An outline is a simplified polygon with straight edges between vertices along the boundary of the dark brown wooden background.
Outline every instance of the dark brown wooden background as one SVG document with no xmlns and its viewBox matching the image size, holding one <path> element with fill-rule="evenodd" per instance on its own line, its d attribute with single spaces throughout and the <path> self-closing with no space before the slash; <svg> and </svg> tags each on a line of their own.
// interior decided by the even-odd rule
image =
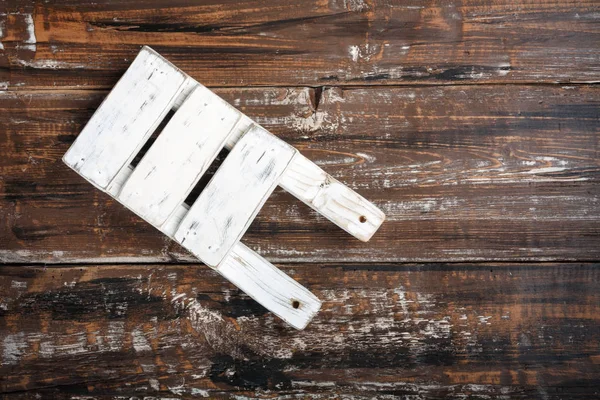
<svg viewBox="0 0 600 400">
<path fill-rule="evenodd" d="M 560 399 L 600 397 L 600 75 L 600 5 L 599 1 L 485 0 L 346 0 L 272 1 L 96 0 L 0 1 L 0 277 L 0 394 L 9 398 L 200 397 L 284 398 L 389 398 Z M 283 191 L 276 190 L 243 240 L 322 298 L 324 308 L 304 332 L 294 331 L 170 241 L 70 171 L 59 159 L 144 43 L 153 48 L 383 209 L 389 218 L 369 244 L 356 241 Z"/>
</svg>

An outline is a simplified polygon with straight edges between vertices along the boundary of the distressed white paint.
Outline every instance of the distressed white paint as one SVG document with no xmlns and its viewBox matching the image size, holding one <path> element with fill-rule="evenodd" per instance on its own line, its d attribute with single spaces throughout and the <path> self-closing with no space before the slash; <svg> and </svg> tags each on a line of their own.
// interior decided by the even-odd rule
<svg viewBox="0 0 600 400">
<path fill-rule="evenodd" d="M 127 168 L 131 161 L 171 108 L 178 93 L 186 77 L 183 73 L 170 67 L 159 55 L 148 48 L 144 48 L 90 120 L 64 157 L 65 163 L 102 189 L 105 189 L 122 168 Z"/>
<path fill-rule="evenodd" d="M 125 74 L 93 116 L 64 158 L 64 162 L 93 184 L 114 197 L 231 281 L 264 306 L 298 329 L 303 329 L 320 308 L 320 301 L 307 290 L 267 261 L 239 242 L 241 237 L 275 187 L 279 182 L 288 191 L 362 241 L 368 240 L 383 221 L 384 214 L 365 199 L 334 179 L 287 144 L 271 134 L 174 66 L 148 47 L 144 47 Z M 191 208 L 183 202 L 222 147 L 233 149 L 211 181 Z M 135 169 L 129 164 L 171 108 L 177 111 Z M 136 351 L 148 350 L 142 332 L 135 331 L 133 339 Z M 173 302 L 186 301 L 173 294 Z"/>
<path fill-rule="evenodd" d="M 296 151 L 293 147 L 278 139 L 260 127 L 254 126 L 236 145 L 184 218 L 175 234 L 176 240 L 210 266 L 216 267 L 225 257 L 241 237 L 276 186 L 281 175 L 292 159 Z"/>
<path fill-rule="evenodd" d="M 155 226 L 161 226 L 167 218 L 185 199 L 216 157 L 239 118 L 240 113 L 200 84 L 178 110 L 140 162 L 124 185 L 119 196 L 119 200 Z"/>
<path fill-rule="evenodd" d="M 29 36 L 23 41 L 25 44 L 20 46 L 25 49 L 36 52 L 37 48 L 36 46 L 37 40 L 35 33 L 35 25 L 33 17 L 31 14 L 26 14 L 22 17 L 24 17 L 24 21 L 26 25 L 26 29 Z"/>
<path fill-rule="evenodd" d="M 136 328 L 131 332 L 132 340 L 132 344 L 136 352 L 153 351 L 141 328 Z"/>
<path fill-rule="evenodd" d="M 280 183 L 282 187 L 349 233 L 362 241 L 368 241 L 376 231 L 385 219 L 384 213 L 361 196 L 333 178 L 305 157 L 298 153 L 282 177 Z"/>
<path fill-rule="evenodd" d="M 257 301 L 262 304 L 289 324 L 298 329 L 303 329 L 319 310 L 321 306 L 319 299 L 290 277 L 273 266 L 266 260 L 245 246 L 240 243 L 233 250 L 227 258 L 218 266 L 217 271 Z M 269 282 L 268 287 L 263 282 Z"/>
<path fill-rule="evenodd" d="M 1 40 L 4 36 L 4 20 L 2 19 L 0 19 L 0 38 Z M 3 50 L 4 48 L 4 46 L 2 42 L 0 40 L 0 50 Z"/>
</svg>

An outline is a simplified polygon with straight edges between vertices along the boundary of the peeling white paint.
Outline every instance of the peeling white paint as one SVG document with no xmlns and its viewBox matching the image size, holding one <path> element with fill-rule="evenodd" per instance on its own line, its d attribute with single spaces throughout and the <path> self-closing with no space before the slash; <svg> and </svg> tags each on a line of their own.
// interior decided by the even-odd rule
<svg viewBox="0 0 600 400">
<path fill-rule="evenodd" d="M 131 332 L 132 339 L 132 343 L 135 351 L 138 352 L 153 351 L 141 328 L 136 328 Z"/>
<path fill-rule="evenodd" d="M 18 363 L 27 348 L 27 344 L 24 332 L 20 332 L 15 334 L 9 334 L 4 338 L 3 342 L 2 361 L 2 365 L 14 365 Z"/>
<path fill-rule="evenodd" d="M 11 288 L 20 289 L 26 289 L 27 287 L 27 282 L 23 281 L 18 281 L 14 280 L 12 281 L 11 282 Z"/>
<path fill-rule="evenodd" d="M 206 398 L 210 397 L 210 395 L 208 391 L 206 390 L 195 388 L 191 388 L 191 392 L 192 396 L 200 396 Z"/>
<path fill-rule="evenodd" d="M 28 36 L 24 41 L 24 43 L 31 44 L 35 44 L 37 43 L 37 39 L 35 33 L 35 25 L 33 17 L 31 14 L 24 14 L 24 20 L 26 24 L 26 28 L 27 30 Z"/>
<path fill-rule="evenodd" d="M 562 167 L 545 167 L 543 168 L 538 168 L 523 172 L 523 173 L 528 174 L 548 173 L 556 172 L 560 172 L 566 170 L 566 168 Z"/>
<path fill-rule="evenodd" d="M 52 70 L 61 69 L 82 69 L 86 66 L 82 64 L 70 63 L 56 60 L 48 59 L 38 59 L 30 61 L 23 60 L 19 59 L 17 61 L 19 65 L 26 67 L 34 68 L 39 69 L 48 69 Z"/>
<path fill-rule="evenodd" d="M 365 153 L 359 152 L 355 153 L 366 161 L 370 163 L 374 162 L 376 161 L 376 157 Z"/>
<path fill-rule="evenodd" d="M 150 378 L 149 381 L 149 383 L 152 389 L 153 389 L 156 391 L 160 391 L 160 385 L 158 380 L 153 378 Z"/>
<path fill-rule="evenodd" d="M 0 39 L 1 39 L 4 37 L 4 20 L 0 19 Z M 4 48 L 4 46 L 1 40 L 0 40 L 0 50 L 3 50 Z"/>
<path fill-rule="evenodd" d="M 343 0 L 343 7 L 349 10 L 349 11 L 358 12 L 364 11 L 369 9 L 369 7 L 366 1 L 364 0 Z"/>
<path fill-rule="evenodd" d="M 358 62 L 360 55 L 360 50 L 358 46 L 352 45 L 354 46 L 349 46 L 348 52 L 349 52 L 350 57 L 353 62 Z"/>
</svg>

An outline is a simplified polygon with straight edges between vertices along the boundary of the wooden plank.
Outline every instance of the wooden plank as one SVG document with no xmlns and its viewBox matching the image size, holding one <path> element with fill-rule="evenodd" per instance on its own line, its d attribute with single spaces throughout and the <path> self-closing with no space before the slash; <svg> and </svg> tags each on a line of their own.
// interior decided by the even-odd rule
<svg viewBox="0 0 600 400">
<path fill-rule="evenodd" d="M 286 143 L 276 138 L 260 127 L 254 126 L 239 140 L 209 183 L 191 207 L 174 236 L 179 243 L 208 265 L 215 267 L 223 260 L 245 232 L 264 203 L 277 185 L 279 178 L 297 151 Z"/>
<path fill-rule="evenodd" d="M 287 85 L 348 85 L 543 82 L 598 82 L 600 78 L 600 29 L 598 25 L 600 6 L 597 1 L 558 2 L 547 0 L 490 2 L 486 0 L 450 0 L 389 2 L 385 1 L 327 1 L 309 0 L 282 4 L 275 0 L 256 2 L 229 2 L 224 4 L 177 2 L 159 0 L 149 3 L 134 1 L 86 3 L 81 0 L 32 4 L 19 0 L 8 0 L 6 14 L 0 14 L 4 27 L 0 40 L 4 48 L 0 55 L 0 83 L 14 90 L 38 88 L 111 88 L 142 45 L 150 45 L 206 86 Z"/>
<path fill-rule="evenodd" d="M 254 252 L 239 242 L 219 265 L 217 271 L 235 285 L 255 300 L 296 329 L 304 329 L 315 316 L 321 307 L 321 301 L 304 287 Z"/>
<path fill-rule="evenodd" d="M 367 200 L 336 180 L 307 158 L 298 153 L 294 158 L 282 176 L 280 184 L 284 189 L 302 201 L 334 223 L 355 237 L 365 242 L 369 240 L 382 224 L 385 218 L 384 213 Z"/>
<path fill-rule="evenodd" d="M 261 398 L 294 397 L 362 399 L 400 397 L 461 399 L 470 398 L 551 399 L 596 398 L 599 372 L 600 265 L 579 263 L 453 264 L 293 264 L 281 268 L 300 282 L 312 288 L 323 301 L 322 310 L 305 331 L 296 331 L 269 313 L 213 271 L 201 266 L 156 265 L 47 267 L 3 266 L 0 270 L 0 365 L 0 394 L 13 398 L 114 397 L 234 397 Z"/>
<path fill-rule="evenodd" d="M 386 212 L 386 221 L 370 242 L 361 244 L 282 190 L 275 190 L 244 237 L 244 243 L 272 262 L 315 261 L 386 261 L 577 260 L 600 259 L 597 231 L 600 216 L 597 111 L 600 106 L 600 92 L 596 86 L 491 86 L 329 89 L 323 90 L 316 108 L 314 89 L 304 88 L 218 89 L 217 94 L 303 153 L 333 177 L 358 192 Z M 59 161 L 106 94 L 86 91 L 5 93 L 0 93 L 0 259 L 5 262 L 34 263 L 76 262 L 159 262 L 194 261 L 190 254 L 108 197 L 94 190 Z"/>
<path fill-rule="evenodd" d="M 189 96 L 170 121 L 144 156 L 122 188 L 118 199 L 156 227 L 160 227 L 175 210 L 179 206 L 183 204 L 185 199 L 216 157 L 240 117 L 240 113 L 209 90 L 199 85 Z"/>
<path fill-rule="evenodd" d="M 171 108 L 185 80 L 186 76 L 162 60 L 160 56 L 148 48 L 144 48 L 83 129 L 74 144 L 64 156 L 64 162 L 98 187 L 104 190 L 122 169 L 126 168 Z"/>
</svg>

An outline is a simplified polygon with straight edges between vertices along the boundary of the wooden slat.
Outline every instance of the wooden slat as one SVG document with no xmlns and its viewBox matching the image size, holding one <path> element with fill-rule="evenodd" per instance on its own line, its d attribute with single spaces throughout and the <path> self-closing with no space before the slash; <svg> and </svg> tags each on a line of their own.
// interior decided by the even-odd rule
<svg viewBox="0 0 600 400">
<path fill-rule="evenodd" d="M 244 233 L 277 184 L 281 175 L 296 152 L 294 148 L 273 136 L 262 128 L 254 126 L 237 142 L 228 156 L 182 221 L 174 237 L 183 246 L 208 265 L 215 267 L 221 262 Z"/>
<path fill-rule="evenodd" d="M 383 212 L 361 196 L 336 180 L 312 162 L 298 152 L 283 175 L 280 184 L 284 189 L 349 233 L 362 241 L 368 241 L 379 228 L 385 219 Z"/>
<path fill-rule="evenodd" d="M 297 329 L 304 329 L 315 316 L 321 307 L 321 301 L 311 292 L 243 244 L 238 243 L 218 266 L 217 271 L 244 292 L 290 325 Z"/>
<path fill-rule="evenodd" d="M 508 86 L 466 86 L 458 87 L 325 89 L 315 109 L 314 90 L 306 88 L 219 89 L 217 94 L 298 149 L 336 179 L 363 195 L 385 212 L 387 220 L 369 243 L 360 243 L 280 189 L 275 190 L 244 237 L 244 243 L 271 261 L 365 261 L 565 260 L 595 260 L 600 258 L 597 231 L 600 216 L 597 111 L 600 106 L 600 91 L 594 86 Z M 93 189 L 59 161 L 106 94 L 82 91 L 6 93 L 0 93 L 0 259 L 6 262 L 154 262 L 193 261 L 193 257 L 114 201 Z"/>
<path fill-rule="evenodd" d="M 282 268 L 324 300 L 322 310 L 305 331 L 295 331 L 210 269 L 201 266 L 121 265 L 58 267 L 1 267 L 0 272 L 0 394 L 13 398 L 62 398 L 83 397 L 104 398 L 242 397 L 251 398 L 407 398 L 463 399 L 467 398 L 568 399 L 597 397 L 600 353 L 600 264 L 455 264 L 430 265 L 362 264 L 294 264 Z"/>
<path fill-rule="evenodd" d="M 274 0 L 255 2 L 177 2 L 158 0 L 150 3 L 130 0 L 87 3 L 80 1 L 31 3 L 19 0 L 9 0 L 6 13 L 0 15 L 0 23 L 4 28 L 0 39 L 5 51 L 0 51 L 0 73 L 0 84 L 12 89 L 60 87 L 112 87 L 142 45 L 150 45 L 202 83 L 211 86 L 280 85 L 352 85 L 519 82 L 596 82 L 600 80 L 600 28 L 598 23 L 599 3 L 594 0 L 560 2 L 547 0 L 490 2 L 486 0 L 448 1 L 444 0 L 391 2 L 382 0 L 328 1 L 309 0 L 285 3 Z"/>
<path fill-rule="evenodd" d="M 171 67 L 150 49 L 144 48 L 87 124 L 73 145 L 64 156 L 64 161 L 88 180 L 104 190 L 122 169 L 126 168 L 171 108 L 185 80 L 185 75 Z"/>
<path fill-rule="evenodd" d="M 178 206 L 182 205 L 185 199 L 216 157 L 240 117 L 240 113 L 205 87 L 199 86 L 189 96 L 170 121 L 144 156 L 124 185 L 118 197 L 124 204 L 157 227 L 161 226 Z"/>
</svg>

